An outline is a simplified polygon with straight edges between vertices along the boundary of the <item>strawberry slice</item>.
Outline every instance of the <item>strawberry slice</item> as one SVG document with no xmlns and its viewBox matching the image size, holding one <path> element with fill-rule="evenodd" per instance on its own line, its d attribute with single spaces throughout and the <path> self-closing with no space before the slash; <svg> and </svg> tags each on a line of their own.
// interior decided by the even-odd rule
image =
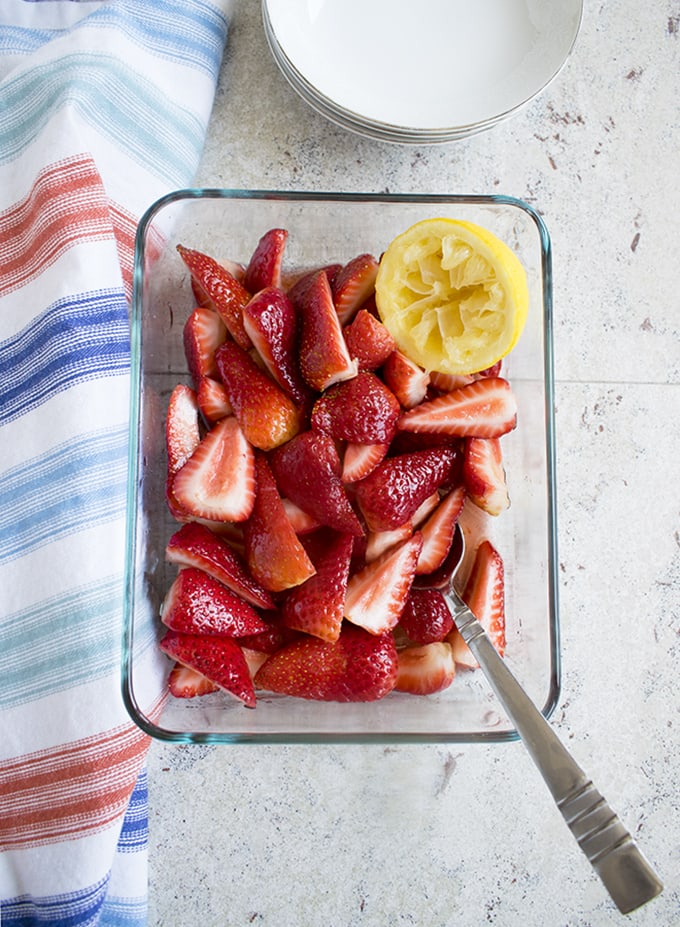
<svg viewBox="0 0 680 927">
<path fill-rule="evenodd" d="M 400 428 L 409 431 L 441 432 L 458 437 L 499 437 L 515 428 L 517 419 L 517 404 L 509 382 L 501 377 L 479 378 L 473 382 L 426 402 L 402 415 L 399 424 Z"/>
<path fill-rule="evenodd" d="M 168 678 L 168 688 L 171 694 L 178 698 L 191 698 L 208 694 L 218 691 L 219 687 L 200 673 L 193 669 L 176 661 Z"/>
<path fill-rule="evenodd" d="M 373 372 L 363 371 L 351 379 L 330 387 L 314 404 L 311 416 L 312 427 L 328 432 L 333 438 L 364 444 L 389 443 L 394 436 L 401 410 L 398 400 Z"/>
<path fill-rule="evenodd" d="M 253 684 L 241 647 L 231 638 L 189 634 L 168 630 L 160 642 L 160 649 L 170 657 L 206 677 L 216 685 L 240 699 L 247 707 L 255 708 L 256 700 Z"/>
<path fill-rule="evenodd" d="M 315 568 L 305 551 L 288 519 L 266 458 L 259 453 L 256 458 L 257 491 L 252 513 L 244 527 L 244 537 L 246 559 L 251 575 L 270 592 L 279 592 L 302 583 L 315 573 Z"/>
<path fill-rule="evenodd" d="M 349 353 L 352 358 L 356 359 L 360 370 L 374 370 L 383 365 L 392 352 L 396 349 L 396 342 L 381 321 L 365 308 L 360 308 L 351 323 L 344 328 L 344 334 Z"/>
<path fill-rule="evenodd" d="M 430 375 L 399 350 L 395 350 L 388 357 L 383 367 L 383 375 L 385 382 L 405 409 L 410 409 L 419 405 L 425 398 L 430 380 Z"/>
<path fill-rule="evenodd" d="M 212 377 L 204 376 L 198 381 L 197 390 L 198 405 L 206 423 L 210 426 L 227 416 L 233 414 L 233 410 L 227 394 L 222 383 Z"/>
<path fill-rule="evenodd" d="M 335 643 L 306 636 L 288 645 L 273 655 L 260 667 L 255 676 L 255 685 L 263 689 L 306 699 L 345 702 L 366 702 L 381 699 L 393 689 L 397 671 L 397 654 L 392 634 L 373 635 L 351 625 L 343 625 L 339 638 Z"/>
<path fill-rule="evenodd" d="M 398 652 L 398 669 L 395 690 L 416 695 L 431 695 L 448 688 L 455 677 L 456 667 L 451 646 L 445 642 L 434 642 L 405 648 Z"/>
<path fill-rule="evenodd" d="M 450 550 L 455 527 L 466 499 L 466 491 L 464 486 L 458 486 L 449 492 L 439 503 L 434 511 L 420 528 L 423 535 L 423 546 L 417 568 L 417 574 L 428 574 L 439 568 L 446 558 Z"/>
<path fill-rule="evenodd" d="M 357 361 L 350 357 L 333 301 L 330 284 L 324 271 L 320 271 L 312 279 L 298 302 L 301 319 L 301 334 L 299 348 L 299 362 L 302 375 L 309 386 L 320 392 L 337 382 L 348 379 L 356 375 L 358 368 Z"/>
<path fill-rule="evenodd" d="M 482 625 L 501 656 L 504 655 L 506 642 L 505 625 L 504 570 L 503 558 L 489 540 L 485 538 L 476 550 L 470 573 L 460 596 Z M 467 665 L 478 666 L 474 656 L 470 652 L 468 656 L 458 658 Z M 463 648 L 458 643 L 458 650 L 469 650 L 463 641 Z"/>
<path fill-rule="evenodd" d="M 192 285 L 205 295 L 235 341 L 245 349 L 250 348 L 250 341 L 243 326 L 242 315 L 243 308 L 250 299 L 251 293 L 232 273 L 214 259 L 203 253 L 177 244 L 177 250 L 192 276 Z"/>
<path fill-rule="evenodd" d="M 173 496 L 184 510 L 195 517 L 219 521 L 243 521 L 249 516 L 253 506 L 255 491 L 253 451 L 235 417 L 226 417 L 204 436 L 192 455 L 174 476 L 172 487 Z"/>
<path fill-rule="evenodd" d="M 247 439 L 253 446 L 265 450 L 270 450 L 287 441 L 297 433 L 301 427 L 302 413 L 291 399 L 266 372 L 257 365 L 251 356 L 233 341 L 227 341 L 217 350 L 216 359 L 219 373 L 236 416 Z"/>
<path fill-rule="evenodd" d="M 453 619 L 450 610 L 442 593 L 438 589 L 420 588 L 413 587 L 410 592 L 401 615 L 399 623 L 400 627 L 413 643 L 422 645 L 444 640 L 453 628 Z"/>
<path fill-rule="evenodd" d="M 332 288 L 333 299 L 340 323 L 344 325 L 350 321 L 358 310 L 375 291 L 375 285 L 378 269 L 378 262 L 372 254 L 360 254 L 351 260 L 339 270 L 333 281 Z"/>
<path fill-rule="evenodd" d="M 307 534 L 321 527 L 318 521 L 304 511 L 291 500 L 283 496 L 282 503 L 287 516 L 296 534 L 301 535 Z"/>
<path fill-rule="evenodd" d="M 304 404 L 307 400 L 309 391 L 301 376 L 297 362 L 297 315 L 292 302 L 282 290 L 275 287 L 268 287 L 259 291 L 244 308 L 243 313 L 244 326 L 258 353 L 272 377 L 297 404 Z"/>
<path fill-rule="evenodd" d="M 492 516 L 496 516 L 508 508 L 510 503 L 503 463 L 502 450 L 499 438 L 473 438 L 465 439 L 463 466 L 463 472 L 465 483 L 469 497 L 476 505 Z"/>
<path fill-rule="evenodd" d="M 190 634 L 204 634 L 233 637 L 255 634 L 265 630 L 266 626 L 252 606 L 206 572 L 196 568 L 188 567 L 180 571 L 166 594 L 162 609 L 161 620 L 169 629 Z"/>
<path fill-rule="evenodd" d="M 165 429 L 166 445 L 168 468 L 168 476 L 174 475 L 186 462 L 193 453 L 200 442 L 199 420 L 198 416 L 199 406 L 196 392 L 185 384 L 178 384 L 173 390 L 170 397 L 166 416 Z"/>
<path fill-rule="evenodd" d="M 369 563 L 377 559 L 388 550 L 411 537 L 414 529 L 412 523 L 409 521 L 397 528 L 383 531 L 369 531 L 366 537 L 365 562 Z"/>
<path fill-rule="evenodd" d="M 289 628 L 307 633 L 327 641 L 336 641 L 340 634 L 344 611 L 346 591 L 353 545 L 352 535 L 340 534 L 333 537 L 321 555 L 313 558 L 317 573 L 295 589 L 286 597 L 281 610 L 283 623 Z"/>
<path fill-rule="evenodd" d="M 224 341 L 227 335 L 227 331 L 219 315 L 210 308 L 198 306 L 193 311 L 188 318 L 183 330 L 183 342 L 185 355 L 189 372 L 196 385 L 203 376 L 214 376 L 218 373 L 215 361 L 215 353 L 217 349 Z"/>
<path fill-rule="evenodd" d="M 351 483 L 362 479 L 378 466 L 385 457 L 389 449 L 389 443 L 366 444 L 350 442 L 345 445 L 341 478 L 343 483 Z"/>
<path fill-rule="evenodd" d="M 391 530 L 409 521 L 422 503 L 450 478 L 457 464 L 457 454 L 453 449 L 442 447 L 387 458 L 355 486 L 357 502 L 369 528 L 374 531 Z"/>
<path fill-rule="evenodd" d="M 251 650 L 260 654 L 269 655 L 275 653 L 292 642 L 300 638 L 300 633 L 284 626 L 279 620 L 279 614 L 277 611 L 276 616 L 263 632 L 253 635 L 239 638 L 239 643 L 246 651 Z"/>
<path fill-rule="evenodd" d="M 363 534 L 363 529 L 352 507 L 341 479 L 341 463 L 333 439 L 324 432 L 309 430 L 299 434 L 271 454 L 270 463 L 281 494 L 290 499 L 319 523 L 335 529 L 340 532 L 359 536 Z"/>
<path fill-rule="evenodd" d="M 249 575 L 241 559 L 229 544 L 216 535 L 206 526 L 193 522 L 185 525 L 172 535 L 167 545 L 165 555 L 167 561 L 182 567 L 196 567 L 209 574 L 253 606 L 265 609 L 272 609 L 274 604 L 270 594 Z"/>
<path fill-rule="evenodd" d="M 266 287 L 281 287 L 281 271 L 288 232 L 283 229 L 275 228 L 267 231 L 260 239 L 251 257 L 246 269 L 244 280 L 244 284 L 247 290 L 253 294 Z"/>
<path fill-rule="evenodd" d="M 347 588 L 345 606 L 345 618 L 373 634 L 381 634 L 392 629 L 397 625 L 408 596 L 415 574 L 417 560 L 422 544 L 421 534 L 417 532 L 408 539 L 387 551 L 381 556 L 350 577 Z"/>
<path fill-rule="evenodd" d="M 334 263 L 325 265 L 303 273 L 289 288 L 287 292 L 296 309 L 299 309 L 300 304 L 310 286 L 319 272 L 323 271 L 326 275 L 331 286 L 335 277 L 342 267 L 340 263 Z"/>
</svg>

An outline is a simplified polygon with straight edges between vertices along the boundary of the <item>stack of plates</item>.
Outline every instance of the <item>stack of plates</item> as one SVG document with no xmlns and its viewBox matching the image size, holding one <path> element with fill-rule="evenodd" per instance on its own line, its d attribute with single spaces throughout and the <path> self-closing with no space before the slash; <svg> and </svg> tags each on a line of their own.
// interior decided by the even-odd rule
<svg viewBox="0 0 680 927">
<path fill-rule="evenodd" d="M 263 26 L 274 58 L 290 84 L 310 106 L 336 124 L 365 136 L 405 144 L 427 144 L 452 141 L 487 129 L 518 111 L 549 84 L 568 58 L 580 27 L 583 0 L 357 0 L 263 0 Z"/>
</svg>

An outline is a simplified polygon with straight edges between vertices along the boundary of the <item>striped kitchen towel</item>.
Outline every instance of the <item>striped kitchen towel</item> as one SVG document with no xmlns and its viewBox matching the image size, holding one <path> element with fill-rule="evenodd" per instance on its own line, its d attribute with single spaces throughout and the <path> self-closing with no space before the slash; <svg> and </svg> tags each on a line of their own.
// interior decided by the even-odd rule
<svg viewBox="0 0 680 927">
<path fill-rule="evenodd" d="M 206 132 L 228 29 L 228 0 L 0 0 L 0 921 L 2 926 L 146 924 L 146 784 L 143 764 L 149 739 L 132 723 L 123 706 L 119 682 L 123 586 L 129 375 L 129 308 L 135 228 L 140 215 L 158 196 L 193 181 Z"/>
</svg>

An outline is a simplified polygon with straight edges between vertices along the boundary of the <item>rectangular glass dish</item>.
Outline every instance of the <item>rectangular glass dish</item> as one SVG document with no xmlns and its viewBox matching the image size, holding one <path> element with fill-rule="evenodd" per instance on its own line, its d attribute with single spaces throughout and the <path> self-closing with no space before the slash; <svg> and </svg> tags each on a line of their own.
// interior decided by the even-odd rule
<svg viewBox="0 0 680 927">
<path fill-rule="evenodd" d="M 425 697 L 393 692 L 380 701 L 365 704 L 317 702 L 259 692 L 255 710 L 222 692 L 191 699 L 178 699 L 165 695 L 171 663 L 157 645 L 164 632 L 158 613 L 177 569 L 165 561 L 165 545 L 177 526 L 166 507 L 165 414 L 170 393 L 178 382 L 190 383 L 183 351 L 183 325 L 195 305 L 189 275 L 175 248 L 178 243 L 206 252 L 218 260 L 247 262 L 263 232 L 275 227 L 288 229 L 284 266 L 287 271 L 346 261 L 365 251 L 379 256 L 393 238 L 421 219 L 443 215 L 484 225 L 517 252 L 527 272 L 530 296 L 529 319 L 519 342 L 502 367 L 518 401 L 518 427 L 502 439 L 511 507 L 494 521 L 493 539 L 505 562 L 507 639 L 506 660 L 539 708 L 548 717 L 559 698 L 559 645 L 553 397 L 551 255 L 549 234 L 538 213 L 520 200 L 497 196 L 394 195 L 302 193 L 203 189 L 177 191 L 156 202 L 141 220 L 137 234 L 131 326 L 131 398 L 126 581 L 122 659 L 123 698 L 133 720 L 150 735 L 164 741 L 205 743 L 340 742 L 489 742 L 515 739 L 517 735 L 479 670 L 460 670 L 450 688 L 439 694 Z"/>
</svg>

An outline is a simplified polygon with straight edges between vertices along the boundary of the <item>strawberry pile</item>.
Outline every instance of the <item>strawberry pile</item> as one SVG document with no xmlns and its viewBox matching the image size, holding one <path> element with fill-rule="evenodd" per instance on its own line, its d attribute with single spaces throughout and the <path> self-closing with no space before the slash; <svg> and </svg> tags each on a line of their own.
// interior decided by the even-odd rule
<svg viewBox="0 0 680 927">
<path fill-rule="evenodd" d="M 258 689 L 321 701 L 372 701 L 395 690 L 426 696 L 450 686 L 458 666 L 475 667 L 474 659 L 456 629 L 442 594 L 427 587 L 427 577 L 444 563 L 464 504 L 497 516 L 509 503 L 499 439 L 516 426 L 516 400 L 499 367 L 463 378 L 427 373 L 401 353 L 380 320 L 373 291 L 379 262 L 369 254 L 286 278 L 283 268 L 287 231 L 273 228 L 260 239 L 247 265 L 221 264 L 202 252 L 177 246 L 189 274 L 196 304 L 182 332 L 190 383 L 178 383 L 171 394 L 166 418 L 167 504 L 179 527 L 169 540 L 165 557 L 179 569 L 164 601 L 161 616 L 165 631 L 159 647 L 174 661 L 167 686 L 175 697 L 188 698 L 222 689 L 254 708 Z M 505 641 L 503 561 L 488 539 L 479 538 L 463 595 L 502 653 Z"/>
</svg>

